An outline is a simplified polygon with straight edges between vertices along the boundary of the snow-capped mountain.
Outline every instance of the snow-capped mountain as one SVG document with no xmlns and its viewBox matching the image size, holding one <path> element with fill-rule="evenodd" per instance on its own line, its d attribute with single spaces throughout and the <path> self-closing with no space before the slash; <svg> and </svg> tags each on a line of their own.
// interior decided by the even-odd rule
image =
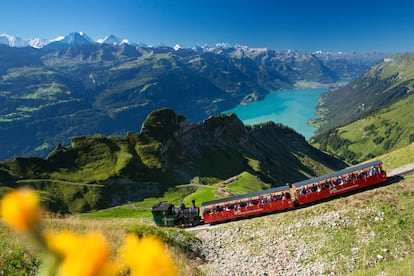
<svg viewBox="0 0 414 276">
<path fill-rule="evenodd" d="M 0 35 L 0 43 L 12 47 L 25 47 L 42 48 L 48 45 L 52 44 L 55 46 L 60 46 L 69 45 L 74 46 L 94 44 L 96 43 L 103 44 L 117 45 L 128 44 L 134 46 L 143 47 L 147 48 L 152 46 L 141 42 L 135 43 L 131 42 L 127 39 L 121 39 L 113 35 L 109 35 L 99 39 L 96 42 L 83 32 L 73 32 L 65 36 L 60 36 L 54 39 L 36 38 L 25 40 L 8 34 L 4 34 Z"/>
<path fill-rule="evenodd" d="M 40 38 L 33 38 L 35 39 L 31 39 L 28 41 L 28 45 L 34 48 L 38 48 L 39 49 L 45 46 L 51 42 L 52 40 Z"/>
<path fill-rule="evenodd" d="M 130 44 L 128 39 L 121 39 L 113 35 L 109 35 L 97 40 L 96 42 L 102 44 L 120 45 L 123 44 Z"/>
<path fill-rule="evenodd" d="M 7 46 L 14 47 L 25 47 L 29 46 L 29 42 L 18 37 L 6 34 L 1 34 L 0 37 L 0 44 L 9 45 Z"/>
<path fill-rule="evenodd" d="M 185 48 L 181 45 L 177 44 L 174 46 L 168 46 L 162 43 L 152 45 L 139 42 L 132 42 L 127 39 L 121 39 L 114 35 L 108 35 L 95 41 L 83 32 L 73 32 L 65 36 L 60 36 L 54 39 L 36 38 L 26 40 L 16 36 L 10 35 L 5 33 L 0 35 L 0 43 L 12 47 L 31 47 L 40 49 L 46 46 L 62 48 L 60 47 L 100 44 L 105 44 L 117 46 L 119 45 L 126 44 L 137 47 L 148 48 L 169 47 L 177 51 Z M 211 52 L 219 54 L 226 54 L 230 56 L 240 58 L 244 56 L 256 56 L 269 50 L 266 48 L 250 48 L 247 46 L 237 44 L 233 45 L 225 42 L 221 42 L 214 45 L 195 46 L 190 49 L 200 54 L 204 52 Z M 356 53 L 326 52 L 319 50 L 311 53 L 319 57 L 342 58 L 346 57 L 349 58 L 355 57 L 356 59 L 360 58 L 360 54 Z M 296 51 L 292 50 L 277 51 L 287 55 L 297 55 Z M 377 57 L 375 54 L 373 60 Z"/>
<path fill-rule="evenodd" d="M 72 32 L 64 37 L 63 39 L 57 38 L 59 39 L 56 39 L 48 45 L 54 44 L 55 45 L 69 45 L 73 46 L 86 45 L 91 45 L 95 43 L 91 38 L 84 33 L 82 32 Z"/>
<path fill-rule="evenodd" d="M 65 36 L 60 36 L 54 39 L 36 38 L 25 40 L 11 35 L 5 34 L 0 35 L 0 44 L 4 44 L 13 47 L 25 47 L 42 48 L 49 45 L 51 47 L 63 47 L 66 45 L 72 46 L 91 45 L 96 43 L 101 44 L 117 45 L 128 44 L 134 46 L 145 48 L 153 48 L 154 46 L 140 42 L 131 42 L 127 39 L 121 39 L 114 35 L 108 35 L 95 41 L 89 37 L 85 32 L 73 32 Z M 229 49 L 235 47 L 237 48 L 242 46 L 236 45 L 234 46 L 227 43 L 217 43 L 216 45 L 212 46 L 205 45 L 201 47 L 197 46 L 191 48 L 197 52 L 211 52 L 216 51 L 219 49 Z M 177 44 L 171 48 L 177 51 L 184 48 L 179 44 Z M 160 43 L 154 47 L 164 47 L 167 45 Z"/>
</svg>

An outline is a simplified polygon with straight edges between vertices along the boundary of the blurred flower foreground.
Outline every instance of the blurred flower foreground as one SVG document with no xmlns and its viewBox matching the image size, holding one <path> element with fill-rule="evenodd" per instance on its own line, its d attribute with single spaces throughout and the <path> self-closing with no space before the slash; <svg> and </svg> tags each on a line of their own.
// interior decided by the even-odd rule
<svg viewBox="0 0 414 276">
<path fill-rule="evenodd" d="M 37 242 L 45 252 L 38 275 L 45 276 L 54 275 L 65 276 L 136 275 L 178 275 L 178 270 L 171 255 L 160 240 L 152 237 L 144 237 L 140 239 L 135 235 L 131 234 L 127 235 L 123 244 L 113 255 L 110 244 L 101 232 L 92 232 L 81 235 L 68 230 L 59 231 L 45 230 L 42 226 L 42 214 L 38 192 L 28 188 L 20 188 L 7 193 L 1 201 L 0 210 L 1 217 L 3 222 L 17 232 L 27 234 Z"/>
</svg>

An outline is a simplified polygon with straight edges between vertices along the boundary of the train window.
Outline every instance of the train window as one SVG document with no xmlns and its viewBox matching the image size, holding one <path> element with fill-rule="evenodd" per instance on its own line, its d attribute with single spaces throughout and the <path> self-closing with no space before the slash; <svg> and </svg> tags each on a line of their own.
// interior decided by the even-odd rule
<svg viewBox="0 0 414 276">
<path fill-rule="evenodd" d="M 239 206 L 242 207 L 246 207 L 247 205 L 247 203 L 245 202 L 239 202 Z"/>
<path fill-rule="evenodd" d="M 235 207 L 235 205 L 234 204 L 230 204 L 226 207 L 229 209 L 234 209 Z"/>
<path fill-rule="evenodd" d="M 211 208 L 206 208 L 203 210 L 203 214 L 210 214 L 211 212 Z"/>
</svg>

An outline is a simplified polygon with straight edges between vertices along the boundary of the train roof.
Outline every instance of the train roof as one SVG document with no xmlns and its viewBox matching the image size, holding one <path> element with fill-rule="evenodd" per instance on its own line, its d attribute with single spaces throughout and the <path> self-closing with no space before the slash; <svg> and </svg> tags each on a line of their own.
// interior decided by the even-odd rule
<svg viewBox="0 0 414 276">
<path fill-rule="evenodd" d="M 375 166 L 383 163 L 379 160 L 375 160 L 375 161 L 370 162 L 355 166 L 346 168 L 332 173 L 309 179 L 298 182 L 293 183 L 297 188 L 302 187 L 308 184 L 314 183 L 331 178 L 357 171 L 364 169 L 368 167 Z"/>
<path fill-rule="evenodd" d="M 202 208 L 203 206 L 214 205 L 226 202 L 236 201 L 242 199 L 250 198 L 259 196 L 265 194 L 273 193 L 277 192 L 288 191 L 290 187 L 286 186 L 281 186 L 273 188 L 259 191 L 241 195 L 237 196 L 229 197 L 221 199 L 205 202 L 201 203 Z"/>
<path fill-rule="evenodd" d="M 152 208 L 152 211 L 167 211 L 171 208 L 172 204 L 171 203 L 161 202 L 159 204 L 155 204 Z"/>
</svg>

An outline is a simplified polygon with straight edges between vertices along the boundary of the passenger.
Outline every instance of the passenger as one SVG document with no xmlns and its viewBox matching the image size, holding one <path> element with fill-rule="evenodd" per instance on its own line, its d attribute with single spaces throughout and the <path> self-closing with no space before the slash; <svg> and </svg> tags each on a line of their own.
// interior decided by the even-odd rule
<svg viewBox="0 0 414 276">
<path fill-rule="evenodd" d="M 378 168 L 374 166 L 373 165 L 370 169 L 370 176 L 371 176 L 375 175 L 379 173 Z"/>
<path fill-rule="evenodd" d="M 216 212 L 220 212 L 224 210 L 223 206 L 219 205 L 217 205 L 216 208 Z"/>
<path fill-rule="evenodd" d="M 304 195 L 305 195 L 307 191 L 306 190 L 306 186 L 303 186 L 302 191 L 301 189 L 301 194 Z"/>
</svg>

